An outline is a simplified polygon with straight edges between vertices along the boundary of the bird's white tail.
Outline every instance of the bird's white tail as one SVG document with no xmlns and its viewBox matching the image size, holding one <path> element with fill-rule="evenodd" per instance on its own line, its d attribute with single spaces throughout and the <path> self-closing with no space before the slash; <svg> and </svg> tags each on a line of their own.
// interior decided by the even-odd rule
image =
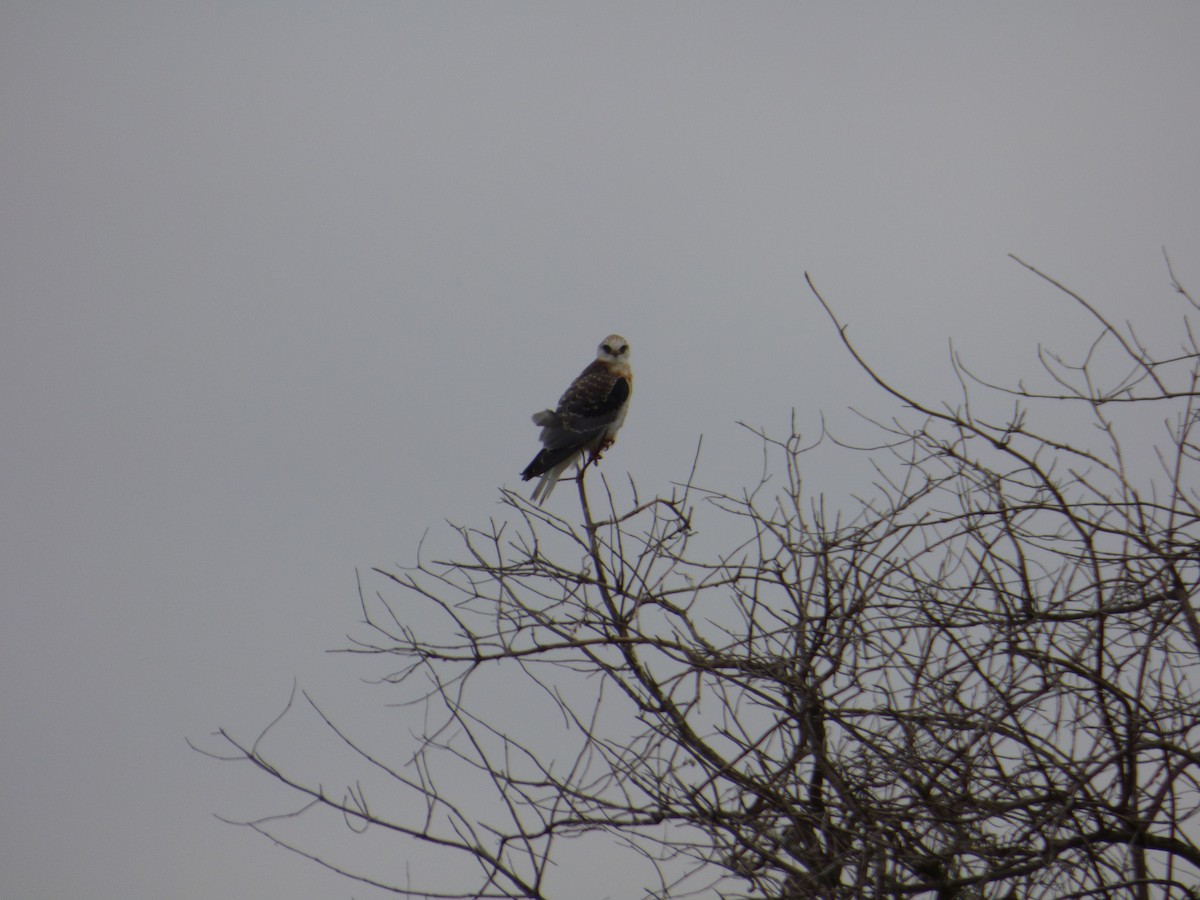
<svg viewBox="0 0 1200 900">
<path fill-rule="evenodd" d="M 542 475 L 530 498 L 539 505 L 543 505 L 553 491 L 563 472 L 579 459 L 579 455 L 575 454 L 556 465 Z"/>
</svg>

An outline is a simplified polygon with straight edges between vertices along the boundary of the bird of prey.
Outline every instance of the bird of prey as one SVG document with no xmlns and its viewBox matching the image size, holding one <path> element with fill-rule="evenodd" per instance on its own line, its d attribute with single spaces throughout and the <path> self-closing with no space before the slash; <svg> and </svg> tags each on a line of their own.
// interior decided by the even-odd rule
<svg viewBox="0 0 1200 900">
<path fill-rule="evenodd" d="M 599 344 L 596 359 L 574 380 L 561 397 L 556 410 L 545 409 L 534 414 L 531 421 L 542 428 L 540 438 L 543 448 L 520 475 L 525 481 L 541 476 L 531 498 L 540 505 L 548 498 L 563 472 L 587 453 L 591 456 L 580 466 L 580 472 L 598 459 L 606 448 L 612 444 L 625 418 L 633 383 L 628 340 L 612 333 Z"/>
</svg>

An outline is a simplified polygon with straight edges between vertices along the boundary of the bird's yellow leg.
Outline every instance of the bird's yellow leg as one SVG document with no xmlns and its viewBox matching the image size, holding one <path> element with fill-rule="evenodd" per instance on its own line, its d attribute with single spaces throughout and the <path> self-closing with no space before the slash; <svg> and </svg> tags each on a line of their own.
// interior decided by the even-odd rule
<svg viewBox="0 0 1200 900">
<path fill-rule="evenodd" d="M 598 464 L 604 452 L 614 443 L 614 439 L 607 439 L 590 452 L 589 458 L 583 469 L 590 465 Z"/>
</svg>

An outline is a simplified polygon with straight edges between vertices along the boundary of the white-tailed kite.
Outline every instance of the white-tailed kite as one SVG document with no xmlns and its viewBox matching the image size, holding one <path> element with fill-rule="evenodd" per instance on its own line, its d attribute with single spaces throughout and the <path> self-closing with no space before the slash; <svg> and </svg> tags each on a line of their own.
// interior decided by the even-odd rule
<svg viewBox="0 0 1200 900">
<path fill-rule="evenodd" d="M 595 360 L 572 382 L 560 399 L 556 410 L 545 409 L 534 414 L 531 421 L 542 427 L 540 438 L 543 448 L 520 475 L 524 481 L 541 476 L 531 498 L 540 504 L 547 499 L 563 472 L 586 453 L 591 455 L 581 466 L 580 472 L 589 464 L 599 459 L 604 450 L 613 443 L 626 415 L 633 382 L 628 341 L 619 335 L 611 334 L 600 343 Z"/>
</svg>

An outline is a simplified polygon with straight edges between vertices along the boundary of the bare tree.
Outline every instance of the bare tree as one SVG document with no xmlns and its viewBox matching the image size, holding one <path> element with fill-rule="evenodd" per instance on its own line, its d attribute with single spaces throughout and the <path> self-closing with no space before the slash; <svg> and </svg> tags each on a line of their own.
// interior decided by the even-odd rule
<svg viewBox="0 0 1200 900">
<path fill-rule="evenodd" d="M 294 817 L 333 811 L 354 828 L 393 836 L 392 856 L 412 863 L 398 879 L 349 869 L 318 849 L 279 836 L 278 818 L 243 823 L 353 878 L 412 897 L 580 897 L 564 861 L 582 843 L 651 876 L 646 897 L 1200 897 L 1200 852 L 1194 815 L 1200 799 L 1200 626 L 1195 605 L 1200 549 L 1196 481 L 1200 348 L 1187 320 L 1200 308 L 1171 275 L 1182 308 L 1178 347 L 1161 354 L 1144 347 L 1131 325 L 1114 326 L 1088 301 L 1027 266 L 1063 291 L 1095 327 L 1096 340 L 1077 362 L 1042 351 L 1046 388 L 986 384 L 954 359 L 963 395 L 953 404 L 929 405 L 899 390 L 860 356 L 824 299 L 809 283 L 852 357 L 897 404 L 894 419 L 874 422 L 874 446 L 838 450 L 868 454 L 878 476 L 853 509 L 832 511 L 802 484 L 806 455 L 836 439 L 760 436 L 769 460 L 761 483 L 739 495 L 703 489 L 694 472 L 665 497 L 578 483 L 581 521 L 558 517 L 506 491 L 507 520 L 460 530 L 460 559 L 380 574 L 382 589 L 360 591 L 368 633 L 345 651 L 390 660 L 389 678 L 416 728 L 405 744 L 369 747 L 313 704 L 311 709 L 364 771 L 335 792 L 281 762 L 271 726 L 251 742 L 222 731 L 223 755 L 249 763 L 306 799 Z M 414 602 L 437 612 L 444 628 L 409 628 Z M 1001 397 L 1010 413 L 994 421 L 976 409 Z M 1080 439 L 1071 417 L 1095 426 Z"/>
</svg>

